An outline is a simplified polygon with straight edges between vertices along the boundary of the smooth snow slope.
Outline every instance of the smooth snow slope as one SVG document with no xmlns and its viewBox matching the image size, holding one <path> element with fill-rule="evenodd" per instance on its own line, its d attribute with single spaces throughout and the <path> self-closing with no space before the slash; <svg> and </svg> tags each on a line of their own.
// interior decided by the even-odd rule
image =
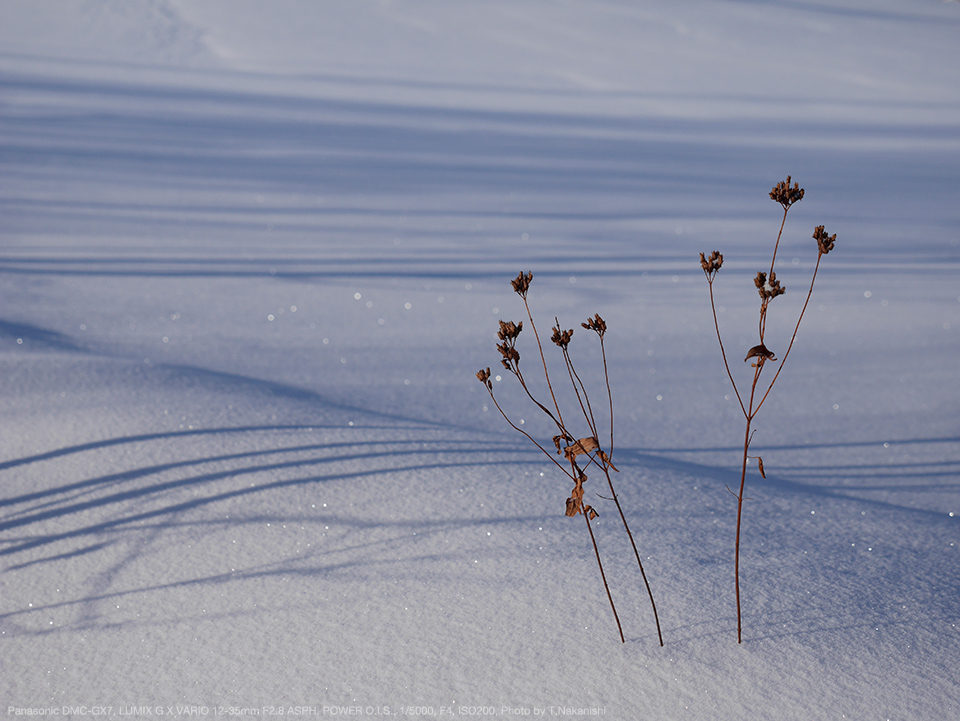
<svg viewBox="0 0 960 721">
<path fill-rule="evenodd" d="M 0 715 L 99 715 L 339 715 L 608 717 L 618 719 L 947 719 L 960 715 L 960 502 L 960 339 L 960 5 L 932 0 L 901 2 L 406 2 L 6 0 L 0 7 Z M 590 495 L 602 514 L 595 528 L 627 641 L 620 645 L 582 521 L 562 516 L 569 485 L 548 459 L 504 423 L 473 374 L 497 363 L 496 320 L 525 316 L 508 283 L 521 269 L 535 272 L 530 299 L 541 332 L 603 314 L 615 407 L 617 483 L 657 599 L 666 646 L 659 647 L 647 598 L 610 502 Z M 807 190 L 789 216 L 777 271 L 788 291 L 771 312 L 769 344 L 782 355 L 812 272 L 814 225 L 837 233 L 788 364 L 760 417 L 752 451 L 763 456 L 767 478 L 749 475 L 743 544 L 744 644 L 737 646 L 732 555 L 741 419 L 722 366 L 698 252 L 721 249 L 727 260 L 715 285 L 725 340 L 741 385 L 748 369 L 737 356 L 756 341 L 755 274 L 767 258 L 781 215 L 766 193 L 789 173 Z M 598 351 L 579 328 L 572 349 L 598 408 L 605 405 Z M 548 444 L 552 431 L 505 379 L 494 384 L 505 409 Z M 532 373 L 537 355 L 527 330 L 519 345 Z"/>
</svg>

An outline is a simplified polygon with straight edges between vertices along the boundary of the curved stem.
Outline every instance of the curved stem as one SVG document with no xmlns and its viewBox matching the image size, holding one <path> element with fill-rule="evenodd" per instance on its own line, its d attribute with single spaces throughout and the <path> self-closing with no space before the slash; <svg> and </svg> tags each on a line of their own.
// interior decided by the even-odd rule
<svg viewBox="0 0 960 721">
<path fill-rule="evenodd" d="M 778 368 L 766 391 L 754 411 L 754 416 L 765 401 L 778 377 L 791 351 L 798 332 L 799 326 L 803 318 L 811 297 L 821 258 L 824 254 L 820 253 L 817 259 L 808 294 L 799 316 L 789 344 L 787 350 L 781 360 Z"/>
<path fill-rule="evenodd" d="M 776 257 L 780 240 L 784 229 L 787 215 L 789 208 L 784 208 L 784 212 L 783 217 L 775 246 L 772 257 L 770 269 L 770 273 L 773 273 L 775 264 Z"/>
<path fill-rule="evenodd" d="M 732 385 L 744 416 L 747 417 L 747 411 L 744 405 L 738 389 L 733 377 L 730 369 L 720 333 L 716 310 L 712 286 L 713 282 L 712 279 L 708 278 L 711 306 L 715 324 L 715 328 L 725 368 L 729 379 Z"/>
<path fill-rule="evenodd" d="M 562 415 L 556 398 L 551 383 L 543 349 L 536 326 L 533 320 L 532 316 L 526 296 L 523 296 L 524 305 L 527 311 L 531 326 L 534 332 L 540 355 L 547 385 L 557 413 L 558 425 L 563 431 L 564 425 Z"/>
<path fill-rule="evenodd" d="M 512 371 L 515 375 L 524 391 L 530 400 L 546 414 L 555 424 L 562 433 L 567 434 L 562 422 L 562 419 L 558 420 L 548 408 L 547 408 L 534 397 L 528 387 L 517 363 L 514 370 Z"/>
<path fill-rule="evenodd" d="M 554 455 L 549 452 L 529 434 L 520 428 L 510 419 L 499 405 L 491 389 L 488 386 L 488 392 L 491 398 L 498 410 L 510 426 L 527 438 L 539 449 L 564 473 L 574 481 L 576 477 L 561 464 L 557 460 Z"/>
</svg>

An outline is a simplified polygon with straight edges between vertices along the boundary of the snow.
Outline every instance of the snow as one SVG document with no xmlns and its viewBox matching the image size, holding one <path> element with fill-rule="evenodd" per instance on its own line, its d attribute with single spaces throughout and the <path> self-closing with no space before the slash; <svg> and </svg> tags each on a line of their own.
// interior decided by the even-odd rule
<svg viewBox="0 0 960 721">
<path fill-rule="evenodd" d="M 618 2 L 334 2 L 221 0 L 5 0 L 0 9 L 0 715 L 314 715 L 718 719 L 948 719 L 960 715 L 960 481 L 960 203 L 960 5 L 932 0 Z M 540 331 L 603 314 L 615 405 L 615 479 L 657 601 L 666 646 L 659 647 L 648 600 L 612 503 L 590 495 L 602 515 L 594 526 L 627 641 L 620 644 L 582 520 L 562 515 L 570 485 L 551 462 L 502 420 L 473 374 L 497 363 L 496 322 L 526 315 L 508 282 L 521 270 L 535 273 L 529 297 Z M 788 218 L 777 271 L 788 293 L 771 310 L 768 346 L 783 353 L 815 261 L 814 226 L 836 234 L 786 368 L 758 418 L 752 450 L 763 457 L 767 479 L 748 474 L 742 555 L 744 643 L 737 645 L 732 550 L 743 423 L 721 361 L 698 253 L 719 249 L 727 260 L 714 285 L 725 344 L 739 352 L 757 342 L 754 273 L 766 263 L 781 215 L 766 193 L 789 173 L 807 190 Z M 496 398 L 546 444 L 553 433 L 502 375 Z M 597 349 L 579 329 L 570 348 L 595 399 L 605 395 Z M 517 346 L 529 361 L 536 353 L 526 332 Z M 749 368 L 733 363 L 741 388 Z"/>
</svg>

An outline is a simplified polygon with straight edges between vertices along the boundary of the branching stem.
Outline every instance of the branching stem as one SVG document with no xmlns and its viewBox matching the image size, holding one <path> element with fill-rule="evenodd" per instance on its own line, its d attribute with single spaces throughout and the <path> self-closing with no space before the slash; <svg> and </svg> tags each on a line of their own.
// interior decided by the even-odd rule
<svg viewBox="0 0 960 721">
<path fill-rule="evenodd" d="M 739 573 L 743 507 L 747 464 L 755 417 L 765 402 L 778 378 L 791 351 L 810 300 L 822 257 L 834 247 L 835 235 L 828 236 L 823 226 L 818 226 L 814 232 L 813 238 L 817 240 L 819 252 L 807 295 L 795 325 L 786 351 L 775 374 L 755 405 L 760 377 L 766 362 L 777 361 L 772 352 L 766 348 L 765 339 L 768 306 L 771 300 L 784 292 L 775 276 L 775 264 L 789 208 L 803 197 L 804 191 L 795 183 L 792 189 L 789 184 L 791 179 L 788 175 L 786 181 L 778 184 L 770 193 L 770 197 L 783 205 L 783 216 L 774 247 L 768 274 L 758 273 L 756 283 L 761 299 L 758 323 L 759 345 L 749 350 L 746 360 L 756 358 L 748 403 L 745 404 L 732 374 L 720 331 L 713 289 L 713 281 L 723 262 L 723 256 L 716 250 L 708 258 L 701 252 L 701 266 L 708 282 L 711 306 L 716 333 L 726 371 L 737 398 L 745 420 L 745 428 L 739 493 L 732 494 L 737 498 L 737 512 L 735 546 L 735 586 L 737 613 L 737 641 L 742 644 L 742 619 L 740 577 Z M 761 475 L 763 471 L 762 461 L 758 461 Z"/>
</svg>

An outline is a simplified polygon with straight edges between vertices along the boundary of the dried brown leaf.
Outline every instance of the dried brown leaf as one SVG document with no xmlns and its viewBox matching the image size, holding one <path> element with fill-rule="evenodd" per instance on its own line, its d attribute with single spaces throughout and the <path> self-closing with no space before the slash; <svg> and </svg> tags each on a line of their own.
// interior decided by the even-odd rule
<svg viewBox="0 0 960 721">
<path fill-rule="evenodd" d="M 569 460 L 573 461 L 578 455 L 587 454 L 599 449 L 599 443 L 595 437 L 590 437 L 581 439 L 570 445 L 564 449 L 564 456 Z"/>
<path fill-rule="evenodd" d="M 602 450 L 599 450 L 598 454 L 605 464 L 615 471 L 619 472 L 615 465 L 612 462 L 610 458 L 607 453 Z"/>
<path fill-rule="evenodd" d="M 770 360 L 775 361 L 777 360 L 774 353 L 768 349 L 762 343 L 751 348 L 748 352 L 744 360 L 745 362 L 751 358 L 758 357 L 764 360 Z"/>
</svg>

